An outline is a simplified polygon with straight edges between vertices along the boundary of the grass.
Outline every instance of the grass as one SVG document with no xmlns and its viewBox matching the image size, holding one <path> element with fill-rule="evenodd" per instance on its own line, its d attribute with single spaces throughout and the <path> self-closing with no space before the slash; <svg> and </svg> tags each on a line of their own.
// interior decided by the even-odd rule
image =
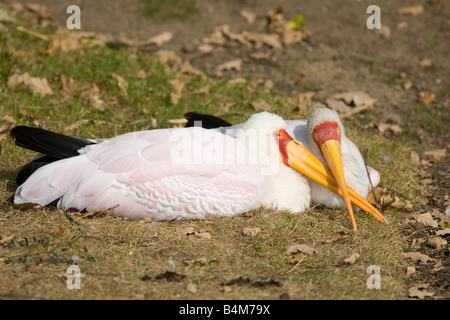
<svg viewBox="0 0 450 320">
<path fill-rule="evenodd" d="M 357 214 L 359 233 L 353 233 L 345 211 L 314 207 L 299 215 L 262 208 L 248 214 L 231 218 L 170 222 L 132 221 L 100 215 L 89 218 L 77 214 L 71 219 L 51 208 L 18 210 L 9 201 L 16 187 L 14 177 L 20 167 L 32 158 L 33 153 L 16 147 L 11 138 L 4 135 L 0 142 L 0 238 L 3 244 L 0 248 L 0 297 L 10 299 L 44 298 L 49 299 L 276 299 L 287 292 L 291 299 L 402 299 L 406 296 L 403 282 L 404 262 L 401 254 L 407 245 L 400 225 L 402 213 L 391 209 L 384 212 L 392 222 L 389 226 L 381 225 L 365 214 Z M 90 138 L 108 137 L 134 130 L 150 129 L 150 114 L 157 119 L 157 128 L 167 127 L 169 118 L 182 118 L 184 112 L 193 110 L 215 114 L 225 113 L 225 118 L 232 122 L 243 121 L 255 111 L 249 103 L 264 99 L 272 105 L 275 112 L 286 118 L 292 117 L 295 111 L 287 102 L 288 98 L 259 90 L 251 93 L 246 90 L 247 84 L 230 84 L 227 79 L 216 80 L 206 77 L 180 75 L 174 70 L 160 64 L 154 55 L 126 49 L 94 48 L 65 53 L 42 54 L 48 43 L 17 31 L 14 24 L 0 31 L 0 119 L 10 115 L 17 125 L 38 125 L 61 133 L 72 124 L 85 118 L 88 122 L 74 129 L 69 133 Z M 383 173 L 382 180 L 384 184 L 413 198 L 417 193 L 413 183 L 407 148 L 359 129 L 348 127 L 347 133 L 362 149 L 368 149 L 368 164 Z M 11 88 L 6 85 L 11 74 L 24 72 L 47 79 L 55 94 L 43 97 L 32 93 L 23 85 Z M 306 256 L 300 264 L 291 263 L 292 256 L 285 251 L 290 244 L 306 244 L 316 249 L 316 254 Z M 75 263 L 82 269 L 81 290 L 68 290 L 66 267 Z M 382 290 L 369 290 L 366 285 L 369 265 L 379 265 L 382 273 Z M 81 95 L 95 83 L 102 89 L 100 98 L 107 102 L 105 108 L 98 109 Z M 179 77 L 185 84 L 183 95 L 177 104 L 171 103 L 170 94 L 173 90 L 170 80 Z M 73 78 L 77 88 L 74 95 L 66 100 L 61 92 L 61 75 Z M 187 276 L 179 281 L 157 280 L 157 276 L 174 267 L 176 272 Z M 127 94 L 123 93 L 111 74 L 121 75 L 128 84 Z M 255 237 L 244 236 L 244 227 L 260 228 L 261 232 Z M 362 257 L 350 266 L 342 261 L 352 253 L 358 253 Z M 239 277 L 249 278 L 251 283 L 226 286 L 228 282 Z M 327 239 L 342 231 L 349 236 L 339 241 L 327 243 Z M 137 75 L 140 70 L 147 70 L 152 75 L 142 80 Z M 182 230 L 191 226 L 198 234 L 184 235 Z M 185 288 L 190 282 L 196 286 L 197 291 L 194 295 Z M 209 94 L 194 93 L 208 84 Z M 207 232 L 212 239 L 201 238 L 200 232 Z M 219 107 L 228 103 L 230 107 L 226 113 Z M 63 226 L 64 232 L 56 232 L 59 226 Z M 283 285 L 278 287 L 271 279 Z"/>
</svg>

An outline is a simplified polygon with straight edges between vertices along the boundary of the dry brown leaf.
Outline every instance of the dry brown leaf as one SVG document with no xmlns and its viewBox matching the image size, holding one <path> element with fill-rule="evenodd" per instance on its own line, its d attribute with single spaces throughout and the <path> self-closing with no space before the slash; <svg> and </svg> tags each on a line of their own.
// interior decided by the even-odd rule
<svg viewBox="0 0 450 320">
<path fill-rule="evenodd" d="M 53 94 L 53 92 L 49 86 L 47 80 L 44 78 L 32 77 L 27 73 L 21 75 L 13 74 L 8 79 L 8 87 L 14 87 L 22 83 L 24 83 L 29 89 L 35 93 L 38 93 L 43 96 Z"/>
<path fill-rule="evenodd" d="M 183 127 L 188 121 L 187 119 L 183 118 L 179 119 L 170 119 L 166 121 L 174 127 Z"/>
<path fill-rule="evenodd" d="M 272 112 L 272 106 L 264 100 L 260 100 L 262 101 L 252 102 L 251 105 L 255 110 L 260 110 L 268 112 Z"/>
<path fill-rule="evenodd" d="M 199 232 L 194 235 L 200 238 L 207 239 L 211 239 L 211 234 L 207 232 Z"/>
<path fill-rule="evenodd" d="M 143 70 L 142 69 L 138 71 L 136 75 L 138 79 L 144 79 L 149 77 L 153 74 L 152 73 L 151 71 Z"/>
<path fill-rule="evenodd" d="M 120 90 L 123 95 L 125 96 L 127 95 L 128 85 L 128 84 L 123 77 L 117 74 L 114 73 L 110 75 L 115 79 Z"/>
<path fill-rule="evenodd" d="M 177 64 L 181 65 L 182 63 L 182 59 L 178 56 L 177 56 L 175 52 L 170 50 L 160 50 L 155 53 L 158 58 L 158 59 L 161 64 L 167 64 L 171 65 L 173 64 Z"/>
<path fill-rule="evenodd" d="M 415 16 L 420 14 L 423 13 L 424 9 L 422 5 L 419 4 L 419 5 L 410 6 L 401 8 L 398 10 L 398 13 L 406 15 L 411 15 Z"/>
<path fill-rule="evenodd" d="M 366 93 L 361 91 L 352 91 L 354 92 L 349 92 L 337 94 L 333 95 L 332 98 L 337 99 L 343 100 L 347 105 L 352 106 L 350 105 L 359 106 L 366 106 L 370 107 L 373 106 L 376 101 L 377 100 L 373 98 Z"/>
<path fill-rule="evenodd" d="M 447 240 L 444 239 L 444 238 L 437 236 L 431 235 L 428 239 L 428 245 L 437 249 L 439 249 L 446 245 L 447 245 Z"/>
<path fill-rule="evenodd" d="M 405 276 L 406 278 L 410 278 L 416 271 L 415 267 L 411 266 L 409 266 L 406 268 L 406 272 Z"/>
<path fill-rule="evenodd" d="M 312 100 L 313 96 L 314 98 L 315 92 L 309 91 L 311 92 L 307 92 L 299 94 L 291 98 L 291 100 L 298 109 L 298 113 L 303 113 L 303 111 L 305 111 L 307 106 L 312 103 Z"/>
<path fill-rule="evenodd" d="M 260 49 L 264 44 L 274 49 L 281 49 L 282 45 L 280 41 L 280 38 L 278 34 L 269 34 L 261 33 L 250 31 L 243 31 L 242 34 L 246 39 L 254 44 L 255 49 Z"/>
<path fill-rule="evenodd" d="M 424 92 L 420 92 L 419 95 L 419 100 L 425 104 L 427 105 L 429 104 L 434 103 L 438 100 L 436 100 L 436 96 L 434 93 Z"/>
<path fill-rule="evenodd" d="M 436 220 L 434 220 L 433 215 L 432 217 L 431 213 L 427 212 L 428 213 L 420 214 L 414 214 L 413 217 L 419 224 L 430 227 L 438 227 L 438 224 Z"/>
<path fill-rule="evenodd" d="M 414 286 L 409 289 L 409 296 L 412 297 L 422 299 L 426 297 L 430 297 L 434 295 L 434 292 L 430 292 L 426 291 L 428 289 L 429 285 L 430 284 L 419 284 Z"/>
<path fill-rule="evenodd" d="M 200 52 L 205 54 L 210 53 L 214 50 L 214 47 L 212 45 L 206 44 L 202 44 L 198 46 L 197 50 L 200 51 Z"/>
<path fill-rule="evenodd" d="M 297 43 L 309 38 L 309 33 L 306 32 L 302 30 L 293 30 L 289 28 L 285 28 L 283 31 L 282 36 L 282 40 L 284 45 L 290 45 L 294 43 Z"/>
<path fill-rule="evenodd" d="M 273 52 L 271 51 L 267 51 L 269 52 L 257 52 L 250 54 L 250 57 L 257 60 L 270 60 L 272 58 Z"/>
<path fill-rule="evenodd" d="M 242 10 L 241 9 L 240 14 L 246 21 L 248 23 L 251 25 L 256 21 L 256 17 L 257 17 L 255 13 L 250 12 L 246 10 Z"/>
<path fill-rule="evenodd" d="M 409 81 L 407 81 L 407 82 L 403 84 L 403 88 L 406 92 L 407 91 L 412 87 L 413 83 Z"/>
<path fill-rule="evenodd" d="M 7 139 L 9 137 L 9 133 L 11 130 L 15 125 L 15 121 L 11 116 L 7 115 L 6 115 L 1 119 L 0 126 L 0 141 L 3 140 Z"/>
<path fill-rule="evenodd" d="M 211 44 L 222 45 L 226 42 L 226 40 L 223 34 L 222 30 L 222 26 L 215 27 L 215 28 L 209 38 L 205 38 L 203 39 L 203 43 L 207 44 Z"/>
<path fill-rule="evenodd" d="M 304 260 L 305 258 L 305 254 L 303 253 L 299 253 L 294 256 L 294 257 L 289 260 L 289 263 L 293 264 L 297 264 Z"/>
<path fill-rule="evenodd" d="M 293 254 L 299 252 L 301 252 L 309 254 L 313 254 L 317 253 L 317 250 L 307 245 L 303 244 L 292 244 L 294 245 L 289 245 L 286 250 L 288 254 Z"/>
<path fill-rule="evenodd" d="M 350 107 L 342 101 L 338 99 L 332 98 L 327 98 L 325 101 L 325 102 L 328 107 L 329 108 L 334 110 L 340 114 L 346 114 L 350 112 L 351 111 L 351 107 Z"/>
<path fill-rule="evenodd" d="M 255 228 L 244 228 L 243 230 L 243 234 L 247 236 L 253 237 L 257 235 L 261 232 L 261 229 L 257 227 L 253 227 Z"/>
<path fill-rule="evenodd" d="M 392 124 L 384 123 L 380 123 L 376 125 L 377 127 L 377 128 L 381 134 L 384 134 L 388 132 L 392 132 L 395 135 L 401 134 L 403 131 L 400 127 L 400 126 Z"/>
<path fill-rule="evenodd" d="M 236 41 L 248 47 L 251 47 L 251 45 L 249 41 L 241 34 L 234 33 L 230 31 L 230 29 L 229 25 L 223 25 L 220 27 L 223 34 L 228 38 L 233 41 Z"/>
<path fill-rule="evenodd" d="M 53 232 L 53 236 L 57 237 L 62 235 L 63 234 L 65 229 L 62 225 L 58 225 Z"/>
<path fill-rule="evenodd" d="M 31 273 L 37 274 L 41 274 L 45 271 L 43 269 L 36 266 L 31 266 L 29 267 L 28 267 L 27 271 Z"/>
<path fill-rule="evenodd" d="M 423 254 L 419 252 L 408 252 L 406 253 L 402 253 L 402 254 L 404 257 L 409 258 L 416 262 L 426 263 L 430 261 L 434 261 L 434 259 L 425 254 Z"/>
<path fill-rule="evenodd" d="M 443 158 L 446 156 L 446 149 L 437 149 L 435 150 L 425 151 L 425 155 L 427 156 L 428 160 L 430 160 L 434 162 L 438 162 Z"/>
<path fill-rule="evenodd" d="M 185 85 L 184 82 L 177 78 L 175 78 L 170 81 L 173 87 L 173 90 L 170 96 L 171 98 L 171 103 L 175 105 L 177 105 L 179 101 L 179 100 L 182 96 L 182 91 Z"/>
<path fill-rule="evenodd" d="M 73 78 L 71 78 L 71 77 L 67 79 L 65 75 L 63 73 L 60 78 L 61 80 L 62 90 L 61 88 L 61 93 L 64 97 L 64 99 L 68 99 L 71 97 L 72 97 L 76 90 L 76 85 Z"/>
<path fill-rule="evenodd" d="M 402 21 L 404 22 L 399 22 L 397 25 L 397 29 L 403 29 L 407 27 L 407 22 L 406 22 Z"/>
<path fill-rule="evenodd" d="M 339 231 L 341 232 L 336 233 L 330 238 L 326 240 L 325 239 L 325 243 L 333 243 L 339 241 L 340 241 L 349 237 L 351 236 L 344 231 Z"/>
<path fill-rule="evenodd" d="M 205 86 L 197 90 L 193 91 L 193 93 L 198 94 L 202 94 L 209 95 L 210 86 L 209 85 L 205 85 Z"/>
<path fill-rule="evenodd" d="M 240 59 L 235 59 L 221 64 L 217 67 L 218 71 L 230 70 L 241 71 L 242 60 Z"/>
<path fill-rule="evenodd" d="M 47 7 L 45 5 L 41 5 L 36 3 L 26 3 L 25 6 L 25 8 L 34 13 L 38 16 L 39 19 L 45 19 L 54 21 L 56 19 L 55 18 L 52 14 L 47 11 Z"/>
<path fill-rule="evenodd" d="M 429 185 L 435 183 L 436 181 L 435 179 L 425 178 L 426 179 L 421 179 L 420 182 L 422 185 Z"/>
<path fill-rule="evenodd" d="M 344 263 L 349 264 L 353 264 L 360 258 L 360 254 L 358 253 L 354 253 L 352 254 L 348 257 L 345 260 L 344 258 Z"/>
<path fill-rule="evenodd" d="M 450 228 L 445 228 L 447 229 L 437 231 L 436 234 L 438 236 L 443 236 L 449 234 L 450 234 Z"/>
<path fill-rule="evenodd" d="M 380 29 L 376 30 L 376 33 L 380 34 L 383 37 L 387 39 L 390 38 L 391 34 L 391 30 L 390 27 L 383 24 L 381 24 L 380 27 Z"/>
<path fill-rule="evenodd" d="M 83 119 L 79 120 L 69 126 L 64 128 L 64 133 L 70 134 L 72 133 L 78 128 L 84 124 L 89 122 L 89 120 L 87 119 Z"/>
<path fill-rule="evenodd" d="M 414 165 L 419 166 L 420 164 L 420 158 L 417 152 L 413 151 L 410 152 L 411 159 Z"/>
<path fill-rule="evenodd" d="M 163 45 L 164 43 L 168 42 L 173 38 L 173 34 L 171 32 L 167 31 L 166 31 L 162 33 L 149 39 L 146 43 L 147 44 L 154 44 L 158 46 L 159 47 Z"/>
<path fill-rule="evenodd" d="M 203 72 L 196 68 L 191 65 L 189 61 L 188 62 L 187 60 L 183 62 L 180 67 L 180 73 L 185 74 L 197 75 L 200 76 L 205 77 L 205 75 Z"/>
<path fill-rule="evenodd" d="M 430 67 L 431 65 L 432 64 L 430 59 L 424 59 L 420 61 L 420 66 L 423 67 Z"/>
</svg>

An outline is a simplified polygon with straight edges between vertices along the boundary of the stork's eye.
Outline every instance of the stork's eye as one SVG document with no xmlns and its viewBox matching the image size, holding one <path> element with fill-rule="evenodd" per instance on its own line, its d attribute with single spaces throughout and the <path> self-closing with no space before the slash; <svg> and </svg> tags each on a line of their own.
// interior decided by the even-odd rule
<svg viewBox="0 0 450 320">
<path fill-rule="evenodd" d="M 276 131 L 275 136 L 279 137 L 281 135 L 279 134 L 281 133 L 277 132 Z"/>
</svg>

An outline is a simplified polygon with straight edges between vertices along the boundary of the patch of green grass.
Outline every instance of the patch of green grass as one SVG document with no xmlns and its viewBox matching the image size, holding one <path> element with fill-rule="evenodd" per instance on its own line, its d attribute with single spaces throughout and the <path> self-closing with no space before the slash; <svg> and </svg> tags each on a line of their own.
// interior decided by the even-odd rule
<svg viewBox="0 0 450 320">
<path fill-rule="evenodd" d="M 190 18 L 200 13 L 194 0 L 141 0 L 143 3 L 143 7 L 142 11 L 143 15 L 149 18 L 161 20 L 173 19 L 177 19 L 184 20 Z"/>
</svg>

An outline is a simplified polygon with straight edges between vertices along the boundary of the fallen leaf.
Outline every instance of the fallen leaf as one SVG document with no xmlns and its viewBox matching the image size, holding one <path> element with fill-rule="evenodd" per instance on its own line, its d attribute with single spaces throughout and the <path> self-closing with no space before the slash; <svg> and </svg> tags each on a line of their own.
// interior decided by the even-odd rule
<svg viewBox="0 0 450 320">
<path fill-rule="evenodd" d="M 413 5 L 415 6 L 411 6 L 400 8 L 398 11 L 398 13 L 406 15 L 411 15 L 415 16 L 420 14 L 423 13 L 424 9 L 422 5 Z"/>
<path fill-rule="evenodd" d="M 300 114 L 304 112 L 308 106 L 308 105 L 312 103 L 312 98 L 314 97 L 315 93 L 316 92 L 309 91 L 311 92 L 307 92 L 299 94 L 291 98 L 291 100 L 298 109 L 298 113 Z"/>
<path fill-rule="evenodd" d="M 433 103 L 437 101 L 436 99 L 436 95 L 434 93 L 424 92 L 420 92 L 419 95 L 419 100 L 425 104 L 427 105 Z"/>
<path fill-rule="evenodd" d="M 42 274 L 44 272 L 43 269 L 36 266 L 30 266 L 27 270 L 28 272 L 36 274 Z"/>
<path fill-rule="evenodd" d="M 226 42 L 226 40 L 223 34 L 222 30 L 222 26 L 215 27 L 215 28 L 209 38 L 205 38 L 203 39 L 203 43 L 207 44 L 211 44 L 222 45 Z"/>
<path fill-rule="evenodd" d="M 158 59 L 161 64 L 167 64 L 171 65 L 173 64 L 177 64 L 181 65 L 182 63 L 182 59 L 178 56 L 177 56 L 175 52 L 170 50 L 160 50 L 155 53 L 158 58 Z"/>
<path fill-rule="evenodd" d="M 423 254 L 419 252 L 408 252 L 406 253 L 402 253 L 403 256 L 407 258 L 409 258 L 416 262 L 426 263 L 430 261 L 434 261 L 434 259 L 425 254 Z"/>
<path fill-rule="evenodd" d="M 188 227 L 183 228 L 180 232 L 184 235 L 191 235 L 196 233 L 195 229 L 193 229 L 195 228 L 190 226 Z"/>
<path fill-rule="evenodd" d="M 317 250 L 307 245 L 303 244 L 292 244 L 294 245 L 289 245 L 287 248 L 287 253 L 290 254 L 301 252 L 309 254 L 313 254 L 317 253 Z"/>
<path fill-rule="evenodd" d="M 62 225 L 58 225 L 54 231 L 53 232 L 53 236 L 57 237 L 62 235 L 63 234 L 65 229 Z"/>
<path fill-rule="evenodd" d="M 406 268 L 406 272 L 405 277 L 410 278 L 416 271 L 415 267 L 413 266 L 409 266 Z"/>
<path fill-rule="evenodd" d="M 54 21 L 56 19 L 55 18 L 52 14 L 47 11 L 47 7 L 46 6 L 35 3 L 26 3 L 25 6 L 25 8 L 34 13 L 38 16 L 39 19 L 46 19 Z"/>
<path fill-rule="evenodd" d="M 205 54 L 210 53 L 214 50 L 214 47 L 212 45 L 206 44 L 202 44 L 198 46 L 197 50 L 200 51 L 200 52 Z"/>
<path fill-rule="evenodd" d="M 177 105 L 179 101 L 182 96 L 182 92 L 185 85 L 184 82 L 177 78 L 175 78 L 170 81 L 170 82 L 173 87 L 173 90 L 170 95 L 171 99 L 171 103 L 174 105 Z"/>
<path fill-rule="evenodd" d="M 447 245 L 447 240 L 443 239 L 442 237 L 438 236 L 431 235 L 428 239 L 428 245 L 437 249 L 439 249 Z"/>
<path fill-rule="evenodd" d="M 245 10 L 241 10 L 240 13 L 240 14 L 246 21 L 248 23 L 251 25 L 256 21 L 256 14 Z"/>
<path fill-rule="evenodd" d="M 434 227 L 438 227 L 438 224 L 436 220 L 434 220 L 431 214 L 432 213 L 426 212 L 428 213 L 420 214 L 414 214 L 413 217 L 417 222 L 425 226 Z"/>
<path fill-rule="evenodd" d="M 220 71 L 229 70 L 241 71 L 242 60 L 240 59 L 235 59 L 221 64 L 216 68 Z"/>
<path fill-rule="evenodd" d="M 349 237 L 351 236 L 344 231 L 339 231 L 341 232 L 336 233 L 329 239 L 325 240 L 325 243 L 333 243 L 335 242 L 340 241 Z"/>
<path fill-rule="evenodd" d="M 384 123 L 380 123 L 376 125 L 376 126 L 378 130 L 381 134 L 385 134 L 386 133 L 391 132 L 395 135 L 401 134 L 403 131 L 400 126 L 392 124 Z"/>
<path fill-rule="evenodd" d="M 128 84 L 123 77 L 117 74 L 114 73 L 110 75 L 115 79 L 120 90 L 125 97 L 127 95 L 128 85 Z"/>
<path fill-rule="evenodd" d="M 64 99 L 67 99 L 73 96 L 76 90 L 76 86 L 73 78 L 67 78 L 63 73 L 60 78 L 62 87 L 61 92 L 61 93 L 64 97 Z"/>
<path fill-rule="evenodd" d="M 413 151 L 410 152 L 411 159 L 414 165 L 419 166 L 420 164 L 420 158 L 417 152 Z"/>
<path fill-rule="evenodd" d="M 391 34 L 391 30 L 390 27 L 383 24 L 381 24 L 380 27 L 380 29 L 377 29 L 376 32 L 377 33 L 382 36 L 382 37 L 387 39 L 390 38 Z"/>
<path fill-rule="evenodd" d="M 210 233 L 206 232 L 199 232 L 194 235 L 200 238 L 207 239 L 211 239 L 211 237 Z"/>
<path fill-rule="evenodd" d="M 168 42 L 173 38 L 173 34 L 171 32 L 167 31 L 166 31 L 162 33 L 149 39 L 145 44 L 154 44 L 158 46 L 159 47 L 163 45 L 164 43 Z"/>
<path fill-rule="evenodd" d="M 420 66 L 423 67 L 430 67 L 431 65 L 431 60 L 429 59 L 424 59 L 420 61 Z"/>
<path fill-rule="evenodd" d="M 351 111 L 351 107 L 350 107 L 344 102 L 338 99 L 332 98 L 327 98 L 325 101 L 325 102 L 328 107 L 329 108 L 334 110 L 340 114 L 345 114 L 350 112 Z"/>
<path fill-rule="evenodd" d="M 252 102 L 251 105 L 255 110 L 260 110 L 268 112 L 272 112 L 272 106 L 264 100 L 260 100 L 262 101 Z"/>
<path fill-rule="evenodd" d="M 407 27 L 407 22 L 401 21 L 403 22 L 399 22 L 397 25 L 397 29 L 403 29 Z"/>
<path fill-rule="evenodd" d="M 360 258 L 360 254 L 358 253 L 354 253 L 352 254 L 348 257 L 345 260 L 344 258 L 344 263 L 349 264 L 353 264 Z"/>
<path fill-rule="evenodd" d="M 243 234 L 247 236 L 253 237 L 257 235 L 261 232 L 261 229 L 257 227 L 253 227 L 255 228 L 244 228 L 243 230 Z"/>
<path fill-rule="evenodd" d="M 289 263 L 294 264 L 296 264 L 302 262 L 305 258 L 305 254 L 303 253 L 298 253 L 298 254 L 294 256 L 294 257 L 289 260 Z"/>
<path fill-rule="evenodd" d="M 420 299 L 422 299 L 426 297 L 430 297 L 434 295 L 434 292 L 429 292 L 425 290 L 428 289 L 429 285 L 430 284 L 418 284 L 418 285 L 411 287 L 408 292 L 410 297 L 416 297 Z"/>
<path fill-rule="evenodd" d="M 366 93 L 361 91 L 351 91 L 353 92 L 349 92 L 337 94 L 333 95 L 332 98 L 337 99 L 343 100 L 347 105 L 352 106 L 350 105 L 359 106 L 369 106 L 369 107 L 373 106 L 376 101 L 377 100 L 373 98 Z"/>
<path fill-rule="evenodd" d="M 197 293 L 197 286 L 196 288 L 195 284 L 189 283 L 188 285 L 187 283 L 186 290 L 189 292 L 194 294 Z"/>
<path fill-rule="evenodd" d="M 196 68 L 191 65 L 189 61 L 185 60 L 181 65 L 179 69 L 180 73 L 185 74 L 197 75 L 200 76 L 205 77 L 205 75 L 203 72 Z"/>
<path fill-rule="evenodd" d="M 437 231 L 436 234 L 438 236 L 444 236 L 450 234 L 450 228 L 445 228 L 447 229 Z"/>
<path fill-rule="evenodd" d="M 407 82 L 403 84 L 403 88 L 406 92 L 407 91 L 412 87 L 413 83 L 409 81 L 407 81 Z"/>
<path fill-rule="evenodd" d="M 8 87 L 14 87 L 22 83 L 23 83 L 31 90 L 35 93 L 39 93 L 41 96 L 50 95 L 54 93 L 49 86 L 47 80 L 44 78 L 32 77 L 27 73 L 23 73 L 25 74 L 19 75 L 15 74 L 10 76 L 8 79 Z"/>
<path fill-rule="evenodd" d="M 257 50 L 261 48 L 264 44 L 274 49 L 281 49 L 282 45 L 280 41 L 280 36 L 277 34 L 269 34 L 261 33 L 250 31 L 243 31 L 242 34 L 247 40 L 253 43 L 254 43 L 254 48 Z"/>
<path fill-rule="evenodd" d="M 427 156 L 428 160 L 430 160 L 434 162 L 438 162 L 443 158 L 446 156 L 446 149 L 439 149 L 435 150 L 425 151 L 425 155 Z"/>
</svg>

